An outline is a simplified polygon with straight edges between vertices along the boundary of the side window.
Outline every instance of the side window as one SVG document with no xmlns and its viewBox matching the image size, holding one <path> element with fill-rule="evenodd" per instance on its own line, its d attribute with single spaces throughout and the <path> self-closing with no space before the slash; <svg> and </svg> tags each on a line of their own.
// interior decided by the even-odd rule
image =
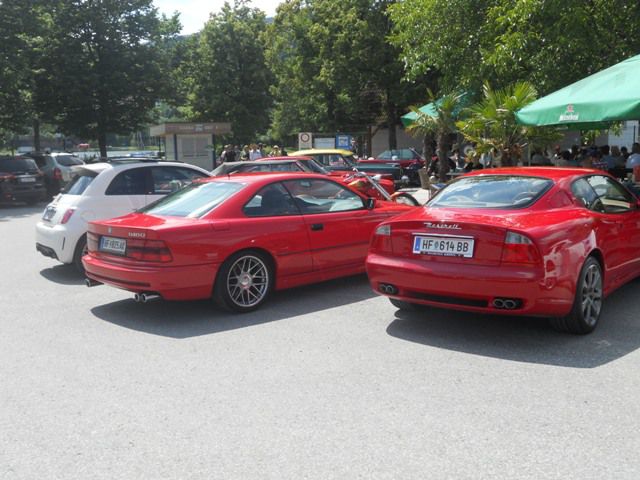
<svg viewBox="0 0 640 480">
<path fill-rule="evenodd" d="M 107 195 L 144 195 L 147 193 L 146 182 L 148 168 L 137 168 L 121 172 L 112 180 L 105 193 Z"/>
<path fill-rule="evenodd" d="M 285 186 L 291 193 L 298 208 L 305 214 L 324 213 L 356 210 L 364 208 L 364 203 L 362 199 L 352 191 L 334 182 L 325 180 L 313 180 L 306 179 L 302 180 L 290 180 L 284 182 Z"/>
<path fill-rule="evenodd" d="M 598 200 L 598 196 L 587 180 L 583 178 L 580 178 L 573 183 L 571 187 L 573 195 L 588 209 L 598 211 L 602 211 L 602 208 Z"/>
<path fill-rule="evenodd" d="M 185 168 L 179 167 L 166 166 L 162 167 L 151 167 L 152 184 L 153 186 L 152 193 L 158 195 L 164 195 L 176 191 L 189 184 L 195 179 L 204 177 L 205 175 L 199 172 Z"/>
<path fill-rule="evenodd" d="M 329 162 L 330 166 L 335 167 L 345 168 L 348 167 L 348 166 L 345 161 L 340 155 L 336 154 L 332 154 L 329 158 Z"/>
<path fill-rule="evenodd" d="M 263 188 L 244 206 L 243 211 L 248 217 L 277 216 L 296 215 L 300 213 L 288 191 L 279 183 L 274 183 Z"/>
<path fill-rule="evenodd" d="M 632 210 L 634 203 L 632 196 L 620 185 L 608 177 L 597 175 L 593 175 L 586 180 L 596 193 L 605 213 L 620 213 Z"/>
</svg>

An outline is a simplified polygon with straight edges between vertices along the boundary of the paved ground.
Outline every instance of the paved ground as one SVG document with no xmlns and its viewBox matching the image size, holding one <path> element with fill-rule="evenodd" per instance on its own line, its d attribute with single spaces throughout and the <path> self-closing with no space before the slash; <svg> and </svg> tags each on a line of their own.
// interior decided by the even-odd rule
<svg viewBox="0 0 640 480">
<path fill-rule="evenodd" d="M 0 479 L 210 479 L 214 478 L 405 479 L 525 478 L 530 479 L 640 479 L 640 355 L 639 280 L 623 288 L 608 299 L 601 326 L 592 336 L 576 337 L 554 333 L 543 321 L 487 317 L 433 310 L 419 314 L 401 313 L 369 290 L 365 277 L 356 277 L 282 293 L 258 312 L 240 317 L 222 313 L 207 302 L 135 304 L 128 293 L 107 287 L 86 288 L 71 268 L 61 266 L 35 252 L 33 228 L 42 208 L 0 208 L 0 293 Z"/>
</svg>

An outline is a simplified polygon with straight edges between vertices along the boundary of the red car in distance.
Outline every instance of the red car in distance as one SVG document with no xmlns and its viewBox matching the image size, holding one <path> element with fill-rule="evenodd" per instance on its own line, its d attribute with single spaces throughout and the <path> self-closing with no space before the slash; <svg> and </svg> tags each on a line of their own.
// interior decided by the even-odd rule
<svg viewBox="0 0 640 480">
<path fill-rule="evenodd" d="M 393 304 L 400 309 L 415 309 L 420 304 L 482 313 L 549 317 L 554 328 L 583 335 L 594 330 L 600 318 L 604 298 L 620 286 L 640 275 L 640 205 L 638 199 L 612 177 L 598 170 L 538 167 L 494 169 L 466 174 L 447 186 L 429 201 L 424 208 L 408 212 L 378 226 L 372 239 L 366 265 L 371 285 L 376 292 L 388 296 Z"/>
<path fill-rule="evenodd" d="M 169 300 L 191 300 L 213 297 L 219 305 L 236 312 L 250 311 L 260 306 L 274 289 L 279 290 L 363 272 L 370 236 L 376 226 L 382 221 L 413 207 L 367 198 L 325 176 L 300 173 L 219 177 L 196 182 L 134 213 L 114 219 L 89 223 L 88 252 L 83 259 L 89 286 L 103 283 L 134 292 L 136 300 L 144 302 L 152 295 Z"/>
<path fill-rule="evenodd" d="M 256 160 L 256 162 L 264 163 L 275 162 L 289 162 L 293 160 L 304 167 L 308 171 L 329 176 L 340 182 L 358 190 L 366 196 L 384 200 L 377 191 L 366 182 L 360 182 L 356 179 L 352 170 L 329 170 L 325 168 L 311 157 L 305 156 L 285 156 L 281 157 L 267 157 Z M 381 187 L 391 195 L 395 194 L 395 185 L 392 176 L 381 175 L 378 181 Z"/>
</svg>

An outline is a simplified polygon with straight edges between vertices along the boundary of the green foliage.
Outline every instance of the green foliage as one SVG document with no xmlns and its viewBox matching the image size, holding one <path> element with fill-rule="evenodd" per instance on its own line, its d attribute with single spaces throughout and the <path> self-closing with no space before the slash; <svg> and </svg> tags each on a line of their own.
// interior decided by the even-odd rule
<svg viewBox="0 0 640 480">
<path fill-rule="evenodd" d="M 554 129 L 522 126 L 516 122 L 515 113 L 536 99 L 537 95 L 536 89 L 529 82 L 520 82 L 496 91 L 487 84 L 484 85 L 482 101 L 468 108 L 466 117 L 456 124 L 466 140 L 474 144 L 476 153 L 499 152 L 503 166 L 514 165 L 521 156 L 523 149 L 527 144 L 544 145 L 556 140 L 558 136 Z"/>
<path fill-rule="evenodd" d="M 39 43 L 38 21 L 40 2 L 19 0 L 1 0 L 0 5 L 0 131 L 4 131 L 6 137 L 10 132 L 23 134 L 32 117 L 32 96 L 34 56 Z"/>
<path fill-rule="evenodd" d="M 166 37 L 176 35 L 179 24 L 176 19 L 160 19 L 150 0 L 104 0 L 97 2 L 82 0 L 48 2 L 49 8 L 43 22 L 43 49 L 36 78 L 35 100 L 45 119 L 57 124 L 63 132 L 75 134 L 87 138 L 98 138 L 102 155 L 106 154 L 106 133 L 127 134 L 152 120 L 150 116 L 156 101 L 169 92 L 168 77 L 164 75 L 163 63 L 166 59 L 160 50 Z"/>
<path fill-rule="evenodd" d="M 403 82 L 404 68 L 400 61 L 397 49 L 388 43 L 387 37 L 391 30 L 391 23 L 385 12 L 392 1 L 348 0 L 317 0 L 311 1 L 291 0 L 280 5 L 274 23 L 269 27 L 266 37 L 268 59 L 276 80 L 272 90 L 275 100 L 272 125 L 274 136 L 280 137 L 300 131 L 363 131 L 367 125 L 383 122 L 394 126 L 408 104 L 417 99 L 425 84 L 424 78 L 417 82 Z"/>
<path fill-rule="evenodd" d="M 479 92 L 482 81 L 487 80 L 497 87 L 503 87 L 522 80 L 530 81 L 540 93 L 546 94 L 640 52 L 640 30 L 634 27 L 640 22 L 640 3 L 626 0 L 576 0 L 554 1 L 532 0 L 406 0 L 390 7 L 390 14 L 395 26 L 391 41 L 401 49 L 402 56 L 412 76 L 435 68 L 442 75 L 441 84 L 445 91 L 458 88 Z"/>
<path fill-rule="evenodd" d="M 244 0 L 236 0 L 232 7 L 226 2 L 220 14 L 212 15 L 201 33 L 193 38 L 188 45 L 193 49 L 191 55 L 187 55 L 183 70 L 186 80 L 185 89 L 188 93 L 185 112 L 190 119 L 200 121 L 228 121 L 232 123 L 233 136 L 236 141 L 244 143 L 255 140 L 256 135 L 268 128 L 271 99 L 269 92 L 271 75 L 265 61 L 264 50 L 260 37 L 266 26 L 266 21 L 264 13 L 248 6 L 249 2 Z"/>
</svg>

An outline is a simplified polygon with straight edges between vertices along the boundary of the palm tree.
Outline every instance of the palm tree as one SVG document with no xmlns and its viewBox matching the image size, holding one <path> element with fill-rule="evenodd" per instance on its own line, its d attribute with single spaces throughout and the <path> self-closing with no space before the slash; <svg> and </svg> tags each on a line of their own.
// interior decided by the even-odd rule
<svg viewBox="0 0 640 480">
<path fill-rule="evenodd" d="M 431 142 L 434 137 L 437 144 L 438 163 L 439 165 L 438 173 L 439 181 L 446 182 L 449 169 L 449 163 L 447 158 L 447 154 L 450 149 L 449 139 L 451 134 L 456 132 L 456 117 L 460 109 L 462 99 L 465 94 L 447 94 L 436 99 L 431 90 L 428 90 L 429 97 L 435 111 L 435 115 L 431 115 L 420 110 L 416 107 L 409 108 L 417 115 L 411 125 L 407 126 L 407 131 L 415 136 L 422 135 L 424 139 L 423 144 L 423 152 L 427 160 L 431 158 Z"/>
<path fill-rule="evenodd" d="M 536 144 L 549 144 L 558 138 L 558 134 L 552 129 L 519 125 L 516 121 L 515 113 L 537 99 L 537 90 L 529 82 L 519 82 L 499 90 L 494 90 L 485 82 L 483 90 L 483 99 L 478 103 L 468 108 L 465 119 L 457 122 L 457 126 L 468 142 L 474 143 L 476 152 L 481 154 L 495 151 L 500 155 L 502 166 L 511 166 L 516 164 L 526 146 L 531 143 Z"/>
</svg>

